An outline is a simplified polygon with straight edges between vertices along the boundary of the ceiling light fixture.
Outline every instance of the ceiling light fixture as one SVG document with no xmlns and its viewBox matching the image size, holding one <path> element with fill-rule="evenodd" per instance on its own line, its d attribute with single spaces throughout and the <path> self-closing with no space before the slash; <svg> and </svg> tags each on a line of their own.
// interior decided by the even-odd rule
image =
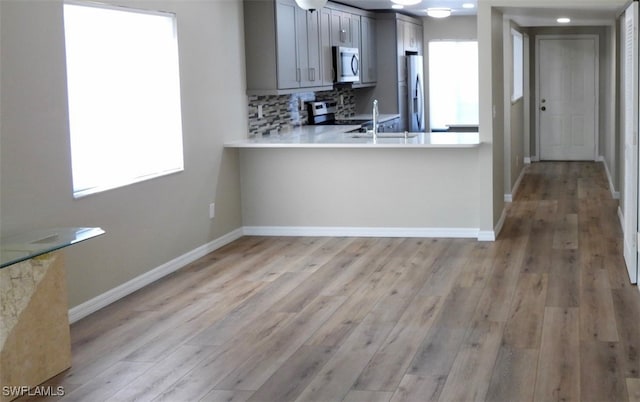
<svg viewBox="0 0 640 402">
<path fill-rule="evenodd" d="M 322 8 L 327 4 L 327 0 L 295 0 L 296 4 L 301 8 L 312 12 L 315 10 L 321 9 Z"/>
<path fill-rule="evenodd" d="M 426 11 L 427 15 L 433 18 L 445 18 L 450 16 L 451 14 L 451 9 L 447 8 L 428 8 Z"/>
<path fill-rule="evenodd" d="M 399 4 L 393 4 L 392 7 L 392 9 L 403 9 L 404 7 L 403 5 Z"/>
<path fill-rule="evenodd" d="M 471 9 L 475 8 L 475 5 L 472 3 L 466 3 L 462 4 L 462 6 L 464 9 Z"/>
<path fill-rule="evenodd" d="M 565 24 L 570 22 L 571 21 L 570 18 L 565 17 L 561 17 L 557 19 L 558 24 L 559 23 L 561 23 Z"/>
<path fill-rule="evenodd" d="M 417 4 L 421 2 L 421 0 L 391 0 L 391 2 L 396 4 L 405 6 L 409 6 Z"/>
</svg>

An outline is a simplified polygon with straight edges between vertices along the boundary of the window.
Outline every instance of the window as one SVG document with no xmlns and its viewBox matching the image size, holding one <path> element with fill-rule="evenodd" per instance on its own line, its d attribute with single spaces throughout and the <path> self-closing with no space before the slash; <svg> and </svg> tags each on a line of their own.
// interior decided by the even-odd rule
<svg viewBox="0 0 640 402">
<path fill-rule="evenodd" d="M 523 56 L 523 37 L 521 33 L 513 29 L 511 31 L 513 48 L 512 79 L 512 94 L 511 99 L 513 103 L 523 97 Z"/>
<path fill-rule="evenodd" d="M 479 112 L 478 49 L 476 41 L 431 41 L 429 45 L 429 98 L 430 126 L 432 131 L 439 131 L 446 130 L 449 126 L 472 125 L 478 126 L 479 122 Z"/>
<path fill-rule="evenodd" d="M 76 198 L 183 170 L 183 158 L 177 35 L 175 15 L 99 5 L 64 4 L 64 14 L 71 153 L 72 159 L 73 193 Z"/>
</svg>

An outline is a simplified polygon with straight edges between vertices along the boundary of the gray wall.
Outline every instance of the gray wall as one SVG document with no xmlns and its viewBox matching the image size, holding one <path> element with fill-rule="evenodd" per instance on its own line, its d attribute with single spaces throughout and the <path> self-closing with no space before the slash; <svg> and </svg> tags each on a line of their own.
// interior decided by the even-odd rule
<svg viewBox="0 0 640 402">
<path fill-rule="evenodd" d="M 458 228 L 479 229 L 479 216 L 477 202 L 480 189 L 475 174 L 478 170 L 478 149 L 437 149 L 241 149 L 242 209 L 244 226 L 254 227 L 354 227 L 377 228 Z"/>
<path fill-rule="evenodd" d="M 244 51 L 242 5 L 241 1 L 110 1 L 115 4 L 175 12 L 178 20 L 185 168 L 183 172 L 79 199 L 72 199 L 62 5 L 60 0 L 26 1 L 1 0 L 0 5 L 1 70 L 0 213 L 2 234 L 7 235 L 39 228 L 62 226 L 100 226 L 108 232 L 104 236 L 70 248 L 66 251 L 70 307 L 75 306 L 215 239 L 241 226 L 239 179 L 237 165 L 237 152 L 224 150 L 222 145 L 225 140 L 247 137 L 247 98 L 245 94 Z M 216 204 L 216 218 L 212 222 L 208 216 L 208 204 L 214 200 Z"/>
<path fill-rule="evenodd" d="M 513 73 L 513 39 L 511 33 L 511 28 L 524 34 L 523 29 L 511 21 L 505 21 L 503 35 L 504 65 L 504 92 L 505 114 L 504 126 L 505 134 L 504 145 L 505 173 L 504 177 L 505 193 L 513 195 L 513 190 L 517 180 L 524 166 L 525 149 L 524 145 L 525 133 L 525 116 L 524 111 L 525 98 L 528 92 L 524 91 L 523 97 L 516 101 L 511 101 Z M 523 47 L 526 40 L 527 39 L 523 38 Z M 524 77 L 524 83 L 526 86 L 526 77 Z"/>
<path fill-rule="evenodd" d="M 505 156 L 504 151 L 505 135 L 504 116 L 505 112 L 504 93 L 504 58 L 503 23 L 503 13 L 493 8 L 491 13 L 492 59 L 492 70 L 491 79 L 493 92 L 492 93 L 493 104 L 496 112 L 493 121 L 493 142 L 494 146 L 493 155 L 493 214 L 494 226 L 498 222 L 504 210 L 505 178 Z"/>
</svg>

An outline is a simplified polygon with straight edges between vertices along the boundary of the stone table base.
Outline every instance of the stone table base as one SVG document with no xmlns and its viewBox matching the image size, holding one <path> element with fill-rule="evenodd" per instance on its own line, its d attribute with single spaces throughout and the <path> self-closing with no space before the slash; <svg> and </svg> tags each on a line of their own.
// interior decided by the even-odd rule
<svg viewBox="0 0 640 402">
<path fill-rule="evenodd" d="M 69 330 L 67 292 L 63 256 L 60 252 L 53 252 L 0 269 L 0 402 L 10 401 L 21 395 L 7 391 L 7 387 L 34 387 L 65 370 L 71 366 L 70 329 Z"/>
</svg>

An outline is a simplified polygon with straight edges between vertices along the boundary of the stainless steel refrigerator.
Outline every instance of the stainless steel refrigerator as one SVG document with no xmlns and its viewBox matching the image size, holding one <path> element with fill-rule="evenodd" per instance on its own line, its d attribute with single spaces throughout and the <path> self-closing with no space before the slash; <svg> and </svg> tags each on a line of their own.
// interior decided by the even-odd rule
<svg viewBox="0 0 640 402">
<path fill-rule="evenodd" d="M 408 123 L 407 130 L 411 132 L 425 132 L 425 112 L 423 70 L 423 56 L 413 55 L 407 56 L 408 103 L 407 107 L 408 119 Z"/>
</svg>

